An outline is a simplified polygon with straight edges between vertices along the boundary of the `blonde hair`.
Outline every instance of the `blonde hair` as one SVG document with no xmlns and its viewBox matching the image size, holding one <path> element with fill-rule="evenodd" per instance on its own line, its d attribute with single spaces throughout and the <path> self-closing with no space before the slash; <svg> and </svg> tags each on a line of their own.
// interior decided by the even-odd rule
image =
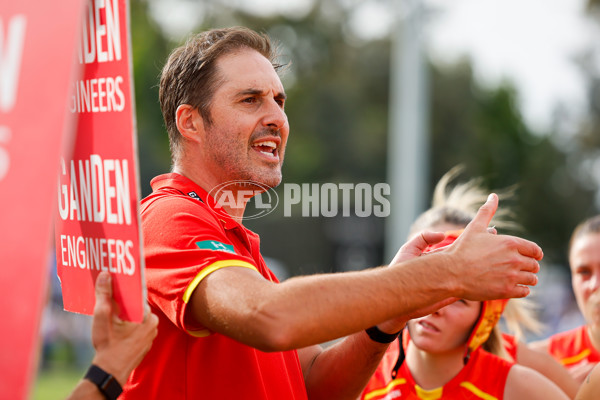
<svg viewBox="0 0 600 400">
<path fill-rule="evenodd" d="M 444 223 L 465 226 L 475 217 L 479 208 L 486 200 L 489 193 L 482 185 L 483 179 L 475 178 L 463 183 L 457 183 L 450 185 L 464 170 L 462 164 L 454 167 L 441 177 L 434 190 L 431 208 L 420 215 L 411 226 L 410 234 Z M 498 209 L 491 222 L 492 226 L 507 230 L 521 230 L 519 224 L 515 222 L 514 214 L 510 208 L 503 206 Z M 514 197 L 516 189 L 514 186 L 496 192 L 500 201 Z"/>
<path fill-rule="evenodd" d="M 439 181 L 434 190 L 431 208 L 420 215 L 412 225 L 410 231 L 411 236 L 420 231 L 444 224 L 450 224 L 465 228 L 475 216 L 481 204 L 485 202 L 489 193 L 482 185 L 482 178 L 475 178 L 463 183 L 451 184 L 465 168 L 459 165 L 447 172 Z M 543 325 L 535 316 L 535 304 L 526 299 L 510 299 L 506 306 L 503 316 L 507 329 L 519 340 L 523 335 L 524 329 L 537 333 L 541 332 Z M 518 231 L 522 228 L 514 221 L 515 217 L 511 209 L 504 206 L 499 208 L 490 224 L 500 229 Z M 496 324 L 487 340 L 482 346 L 487 351 L 504 358 L 509 358 L 504 348 L 501 329 Z M 507 200 L 514 196 L 516 189 L 514 186 L 507 189 L 497 191 L 500 200 Z"/>
</svg>

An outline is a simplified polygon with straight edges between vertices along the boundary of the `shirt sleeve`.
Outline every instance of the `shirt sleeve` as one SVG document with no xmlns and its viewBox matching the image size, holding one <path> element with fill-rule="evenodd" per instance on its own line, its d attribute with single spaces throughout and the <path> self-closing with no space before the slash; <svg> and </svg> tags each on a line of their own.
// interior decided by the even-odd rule
<svg viewBox="0 0 600 400">
<path fill-rule="evenodd" d="M 144 253 L 146 265 L 146 278 L 149 303 L 158 308 L 179 328 L 193 336 L 202 337 L 211 333 L 202 326 L 190 323 L 185 317 L 188 302 L 197 285 L 212 272 L 225 267 L 235 266 L 258 270 L 254 260 L 250 257 L 241 254 L 227 236 L 223 225 L 203 203 L 191 198 L 170 197 L 158 200 L 142 212 L 142 227 L 144 238 Z"/>
</svg>

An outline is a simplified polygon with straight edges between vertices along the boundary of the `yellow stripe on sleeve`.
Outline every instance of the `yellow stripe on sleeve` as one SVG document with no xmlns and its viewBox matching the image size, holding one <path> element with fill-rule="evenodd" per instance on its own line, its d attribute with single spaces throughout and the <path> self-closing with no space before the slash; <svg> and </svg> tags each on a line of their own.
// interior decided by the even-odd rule
<svg viewBox="0 0 600 400">
<path fill-rule="evenodd" d="M 473 393 L 482 399 L 487 400 L 498 400 L 497 398 L 489 394 L 484 392 L 475 386 L 473 383 L 464 381 L 466 382 L 461 382 L 460 385 Z"/>
<path fill-rule="evenodd" d="M 247 262 L 234 259 L 229 260 L 220 260 L 213 263 L 209 265 L 202 270 L 198 274 L 192 281 L 186 289 L 183 296 L 183 301 L 187 304 L 193 292 L 201 281 L 207 276 L 217 270 L 222 268 L 229 267 L 241 267 L 248 268 L 254 270 L 258 272 L 257 268 L 253 265 Z"/>
<path fill-rule="evenodd" d="M 589 348 L 584 350 L 580 353 L 574 356 L 573 356 L 560 360 L 561 364 L 566 365 L 573 364 L 578 362 L 589 356 L 591 352 Z"/>
</svg>

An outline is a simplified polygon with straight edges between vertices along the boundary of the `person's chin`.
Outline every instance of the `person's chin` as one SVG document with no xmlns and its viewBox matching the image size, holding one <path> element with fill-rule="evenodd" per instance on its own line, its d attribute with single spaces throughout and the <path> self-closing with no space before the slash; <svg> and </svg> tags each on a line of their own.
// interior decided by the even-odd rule
<svg viewBox="0 0 600 400">
<path fill-rule="evenodd" d="M 282 179 L 282 175 L 280 170 L 278 171 L 269 171 L 269 173 L 258 174 L 254 177 L 253 181 L 254 181 L 270 188 L 275 188 L 281 183 Z"/>
<path fill-rule="evenodd" d="M 265 187 L 268 187 L 269 189 L 273 189 L 277 187 L 281 182 L 281 180 L 264 180 L 259 182 Z"/>
</svg>

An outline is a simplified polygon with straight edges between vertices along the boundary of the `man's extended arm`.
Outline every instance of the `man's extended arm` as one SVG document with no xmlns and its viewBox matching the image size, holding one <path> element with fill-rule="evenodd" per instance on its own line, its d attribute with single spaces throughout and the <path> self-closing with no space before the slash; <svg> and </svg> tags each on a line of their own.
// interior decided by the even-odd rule
<svg viewBox="0 0 600 400">
<path fill-rule="evenodd" d="M 190 317 L 212 331 L 216 331 L 264 351 L 274 351 L 302 348 L 359 332 L 370 326 L 404 315 L 409 315 L 417 310 L 452 297 L 457 297 L 475 300 L 525 296 L 530 293 L 527 285 L 537 284 L 538 261 L 542 256 L 542 250 L 532 242 L 514 237 L 488 234 L 487 227 L 497 207 L 497 196 L 492 195 L 458 240 L 445 250 L 386 267 L 376 268 L 364 271 L 296 277 L 279 284 L 268 282 L 255 272 L 244 268 L 229 267 L 220 269 L 202 280 L 192 295 Z"/>
</svg>

